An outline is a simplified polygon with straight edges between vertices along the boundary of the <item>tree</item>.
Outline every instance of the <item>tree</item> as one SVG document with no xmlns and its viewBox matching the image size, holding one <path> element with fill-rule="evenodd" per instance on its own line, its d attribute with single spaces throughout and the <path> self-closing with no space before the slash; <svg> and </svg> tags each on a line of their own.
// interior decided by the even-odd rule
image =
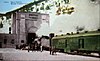
<svg viewBox="0 0 100 61">
<path fill-rule="evenodd" d="M 6 17 L 6 19 L 8 19 L 11 18 L 11 14 L 15 13 L 15 12 L 33 12 L 33 10 L 35 10 L 35 12 L 40 12 L 41 9 L 42 11 L 46 11 L 46 10 L 48 11 L 48 10 L 50 10 L 52 6 L 56 6 L 56 8 L 58 8 L 59 9 L 60 8 L 61 11 L 58 10 L 56 12 L 58 16 L 58 14 L 60 15 L 60 14 L 71 14 L 72 12 L 74 12 L 74 7 L 72 7 L 73 9 L 70 9 L 70 7 L 68 5 L 70 3 L 70 0 L 38 0 L 38 1 L 34 1 L 21 7 L 16 9 L 18 9 L 8 12 L 6 14 L 2 14 L 0 13 L 0 17 L 2 17 L 5 16 Z M 61 6 L 61 4 L 65 4 L 66 5 L 67 4 L 67 7 L 64 8 L 60 8 L 60 7 L 63 7 L 63 6 Z M 46 3 L 48 3 L 47 5 Z M 36 6 L 36 8 L 34 6 Z M 66 8 L 66 10 L 65 9 Z M 59 14 L 59 13 L 61 13 Z M 49 3 L 48 2 L 49 2 Z"/>
</svg>

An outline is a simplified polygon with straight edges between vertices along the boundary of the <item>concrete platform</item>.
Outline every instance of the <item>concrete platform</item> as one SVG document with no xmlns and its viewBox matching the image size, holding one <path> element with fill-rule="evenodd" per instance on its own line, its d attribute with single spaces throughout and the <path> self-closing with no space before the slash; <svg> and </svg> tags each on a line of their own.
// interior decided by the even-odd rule
<svg viewBox="0 0 100 61">
<path fill-rule="evenodd" d="M 59 61 L 100 61 L 100 58 L 90 57 L 85 56 L 71 55 L 62 53 L 58 53 L 58 51 L 55 55 L 51 55 L 50 56 L 49 51 L 45 51 L 41 52 L 39 51 L 35 51 L 31 52 L 33 51 L 28 52 L 27 50 L 18 50 L 11 48 L 2 48 L 4 49 L 0 49 L 0 53 L 2 53 L 3 59 L 3 61 L 56 61 L 54 60 Z"/>
</svg>

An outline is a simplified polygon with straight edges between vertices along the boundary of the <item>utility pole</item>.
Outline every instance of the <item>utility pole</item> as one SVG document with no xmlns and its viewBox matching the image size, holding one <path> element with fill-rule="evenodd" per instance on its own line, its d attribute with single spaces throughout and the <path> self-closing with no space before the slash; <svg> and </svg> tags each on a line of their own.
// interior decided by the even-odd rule
<svg viewBox="0 0 100 61">
<path fill-rule="evenodd" d="M 100 1 L 98 1 L 99 7 L 99 30 L 100 28 Z"/>
<path fill-rule="evenodd" d="M 52 38 L 54 37 L 54 33 L 50 33 L 49 35 L 50 47 L 50 56 L 52 53 Z"/>
</svg>

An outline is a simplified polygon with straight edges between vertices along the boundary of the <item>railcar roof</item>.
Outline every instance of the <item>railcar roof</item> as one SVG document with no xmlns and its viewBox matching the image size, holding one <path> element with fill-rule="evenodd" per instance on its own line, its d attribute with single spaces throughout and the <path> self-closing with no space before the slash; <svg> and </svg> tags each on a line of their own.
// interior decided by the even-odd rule
<svg viewBox="0 0 100 61">
<path fill-rule="evenodd" d="M 75 37 L 88 36 L 100 35 L 100 31 L 93 31 L 86 33 L 82 33 L 76 34 L 75 32 L 72 36 L 72 34 L 68 35 L 66 34 L 58 35 L 54 37 L 53 38 L 53 39 L 66 38 Z"/>
</svg>

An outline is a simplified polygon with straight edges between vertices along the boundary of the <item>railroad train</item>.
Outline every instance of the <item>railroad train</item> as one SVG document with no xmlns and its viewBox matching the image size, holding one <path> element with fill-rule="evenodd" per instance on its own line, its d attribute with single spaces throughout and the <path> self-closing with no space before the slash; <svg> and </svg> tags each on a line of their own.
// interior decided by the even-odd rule
<svg viewBox="0 0 100 61">
<path fill-rule="evenodd" d="M 97 53 L 100 57 L 100 31 L 86 31 L 84 32 L 70 33 L 59 35 L 57 35 L 52 38 L 52 43 L 51 41 L 52 47 L 54 47 L 58 50 L 62 52 L 71 53 L 75 53 L 80 54 L 78 53 L 82 54 L 80 53 L 85 54 Z"/>
</svg>

